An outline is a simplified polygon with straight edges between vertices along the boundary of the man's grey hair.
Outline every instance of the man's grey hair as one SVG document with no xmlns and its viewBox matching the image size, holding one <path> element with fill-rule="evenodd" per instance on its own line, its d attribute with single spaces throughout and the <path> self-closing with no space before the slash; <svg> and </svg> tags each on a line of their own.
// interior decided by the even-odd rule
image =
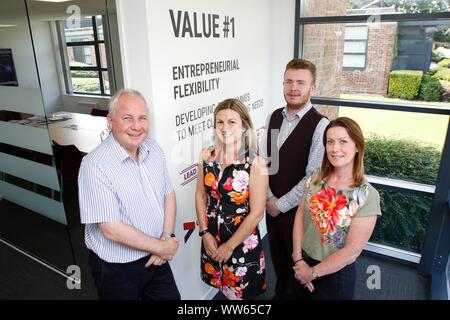
<svg viewBox="0 0 450 320">
<path fill-rule="evenodd" d="M 108 106 L 109 110 L 108 114 L 112 117 L 114 117 L 115 111 L 117 107 L 119 101 L 122 96 L 127 95 L 134 95 L 142 99 L 147 109 L 147 113 L 149 113 L 148 105 L 147 104 L 146 100 L 142 94 L 138 91 L 134 89 L 121 89 L 115 93 L 111 99 Z"/>
</svg>

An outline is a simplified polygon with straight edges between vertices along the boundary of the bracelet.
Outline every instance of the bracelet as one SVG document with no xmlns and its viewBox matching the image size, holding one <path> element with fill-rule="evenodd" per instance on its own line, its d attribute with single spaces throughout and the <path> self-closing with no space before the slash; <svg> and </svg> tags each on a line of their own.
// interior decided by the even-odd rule
<svg viewBox="0 0 450 320">
<path fill-rule="evenodd" d="M 298 262 L 303 261 L 303 258 L 301 258 L 299 259 L 294 261 L 294 267 Z"/>
<path fill-rule="evenodd" d="M 201 237 L 206 234 L 210 232 L 209 231 L 208 228 L 205 229 L 199 232 L 199 236 Z"/>
</svg>

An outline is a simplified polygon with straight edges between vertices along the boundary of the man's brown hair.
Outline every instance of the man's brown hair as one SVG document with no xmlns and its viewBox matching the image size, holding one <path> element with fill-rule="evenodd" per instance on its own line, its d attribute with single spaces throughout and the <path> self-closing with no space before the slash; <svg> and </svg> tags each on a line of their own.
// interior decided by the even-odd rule
<svg viewBox="0 0 450 320">
<path fill-rule="evenodd" d="M 285 72 L 290 69 L 301 70 L 308 70 L 310 71 L 312 76 L 313 84 L 315 84 L 316 78 L 316 66 L 311 62 L 307 60 L 301 59 L 294 59 L 290 61 L 289 61 L 286 66 Z"/>
</svg>

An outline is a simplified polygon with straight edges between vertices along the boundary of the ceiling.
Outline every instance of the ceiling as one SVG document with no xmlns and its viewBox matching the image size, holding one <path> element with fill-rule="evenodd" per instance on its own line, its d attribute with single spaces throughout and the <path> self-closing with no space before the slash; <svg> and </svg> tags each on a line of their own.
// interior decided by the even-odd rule
<svg viewBox="0 0 450 320">
<path fill-rule="evenodd" d="M 64 20 L 71 16 L 74 11 L 66 12 L 70 5 L 75 5 L 79 7 L 81 16 L 88 16 L 106 14 L 107 8 L 106 3 L 109 0 L 73 0 L 65 2 L 48 2 L 33 0 L 26 0 L 27 5 L 31 21 L 45 21 Z M 14 24 L 14 23 L 26 21 L 26 12 L 24 0 L 0 0 L 0 24 Z"/>
</svg>

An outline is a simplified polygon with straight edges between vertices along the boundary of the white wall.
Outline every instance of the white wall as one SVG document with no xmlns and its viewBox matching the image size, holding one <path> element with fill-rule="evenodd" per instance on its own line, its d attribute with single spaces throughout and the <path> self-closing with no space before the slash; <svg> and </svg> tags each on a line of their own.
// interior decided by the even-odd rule
<svg viewBox="0 0 450 320">
<path fill-rule="evenodd" d="M 285 66 L 294 56 L 294 44 L 295 38 L 294 34 L 295 28 L 295 0 L 286 0 L 280 1 L 272 0 L 270 1 L 271 23 L 271 32 L 270 39 L 271 43 L 270 48 L 270 83 L 270 99 L 272 110 L 284 106 L 285 102 L 283 95 L 283 85 L 282 85 Z"/>
<path fill-rule="evenodd" d="M 37 62 L 45 110 L 47 115 L 49 115 L 57 111 L 62 110 L 62 103 L 60 93 L 59 78 L 56 63 L 56 58 L 54 54 L 53 45 L 51 36 L 50 23 L 45 21 L 32 21 L 31 25 L 33 36 L 33 40 Z"/>
<path fill-rule="evenodd" d="M 42 93 L 45 109 L 47 114 L 55 112 L 61 104 L 59 85 L 50 33 L 49 24 L 46 22 L 37 22 L 33 21 L 32 25 L 33 39 L 36 56 L 38 62 Z M 36 67 L 28 24 L 18 21 L 17 26 L 9 28 L 0 33 L 0 47 L 5 48 L 11 48 L 12 50 L 19 86 L 23 88 L 39 88 Z"/>
<path fill-rule="evenodd" d="M 28 88 L 39 88 L 37 75 L 30 34 L 28 24 L 21 21 L 14 22 L 17 26 L 5 28 L 5 31 L 0 32 L 0 48 L 11 48 L 12 50 L 15 67 L 19 85 L 19 87 Z"/>
<path fill-rule="evenodd" d="M 150 135 L 158 140 L 165 152 L 177 197 L 178 210 L 177 214 L 176 233 L 180 242 L 180 247 L 176 256 L 171 263 L 183 299 L 211 298 L 216 292 L 200 281 L 200 240 L 197 227 L 187 242 L 183 241 L 187 231 L 183 229 L 183 223 L 196 220 L 194 201 L 194 188 L 195 180 L 185 184 L 185 178 L 180 173 L 197 162 L 200 149 L 212 135 L 212 130 L 180 140 L 177 134 L 184 127 L 175 123 L 176 115 L 214 104 L 226 98 L 248 93 L 250 98 L 246 103 L 249 107 L 254 102 L 263 100 L 263 107 L 250 111 L 256 128 L 263 126 L 269 113 L 284 103 L 282 92 L 282 81 L 285 65 L 293 57 L 294 6 L 296 1 L 254 0 L 240 1 L 218 0 L 213 2 L 205 0 L 182 1 L 176 0 L 161 2 L 146 0 L 125 1 L 117 0 L 120 40 L 125 87 L 139 89 L 146 97 L 150 106 Z M 190 12 L 218 14 L 223 22 L 224 16 L 235 17 L 236 38 L 224 37 L 221 22 L 219 38 L 207 38 L 175 37 L 169 14 L 170 9 Z M 212 75 L 179 80 L 173 79 L 172 66 L 221 60 L 222 59 L 238 59 L 241 70 Z M 174 86 L 208 79 L 220 77 L 220 87 L 216 90 L 181 98 L 174 99 Z M 208 115 L 198 121 L 211 119 L 213 115 Z"/>
</svg>

